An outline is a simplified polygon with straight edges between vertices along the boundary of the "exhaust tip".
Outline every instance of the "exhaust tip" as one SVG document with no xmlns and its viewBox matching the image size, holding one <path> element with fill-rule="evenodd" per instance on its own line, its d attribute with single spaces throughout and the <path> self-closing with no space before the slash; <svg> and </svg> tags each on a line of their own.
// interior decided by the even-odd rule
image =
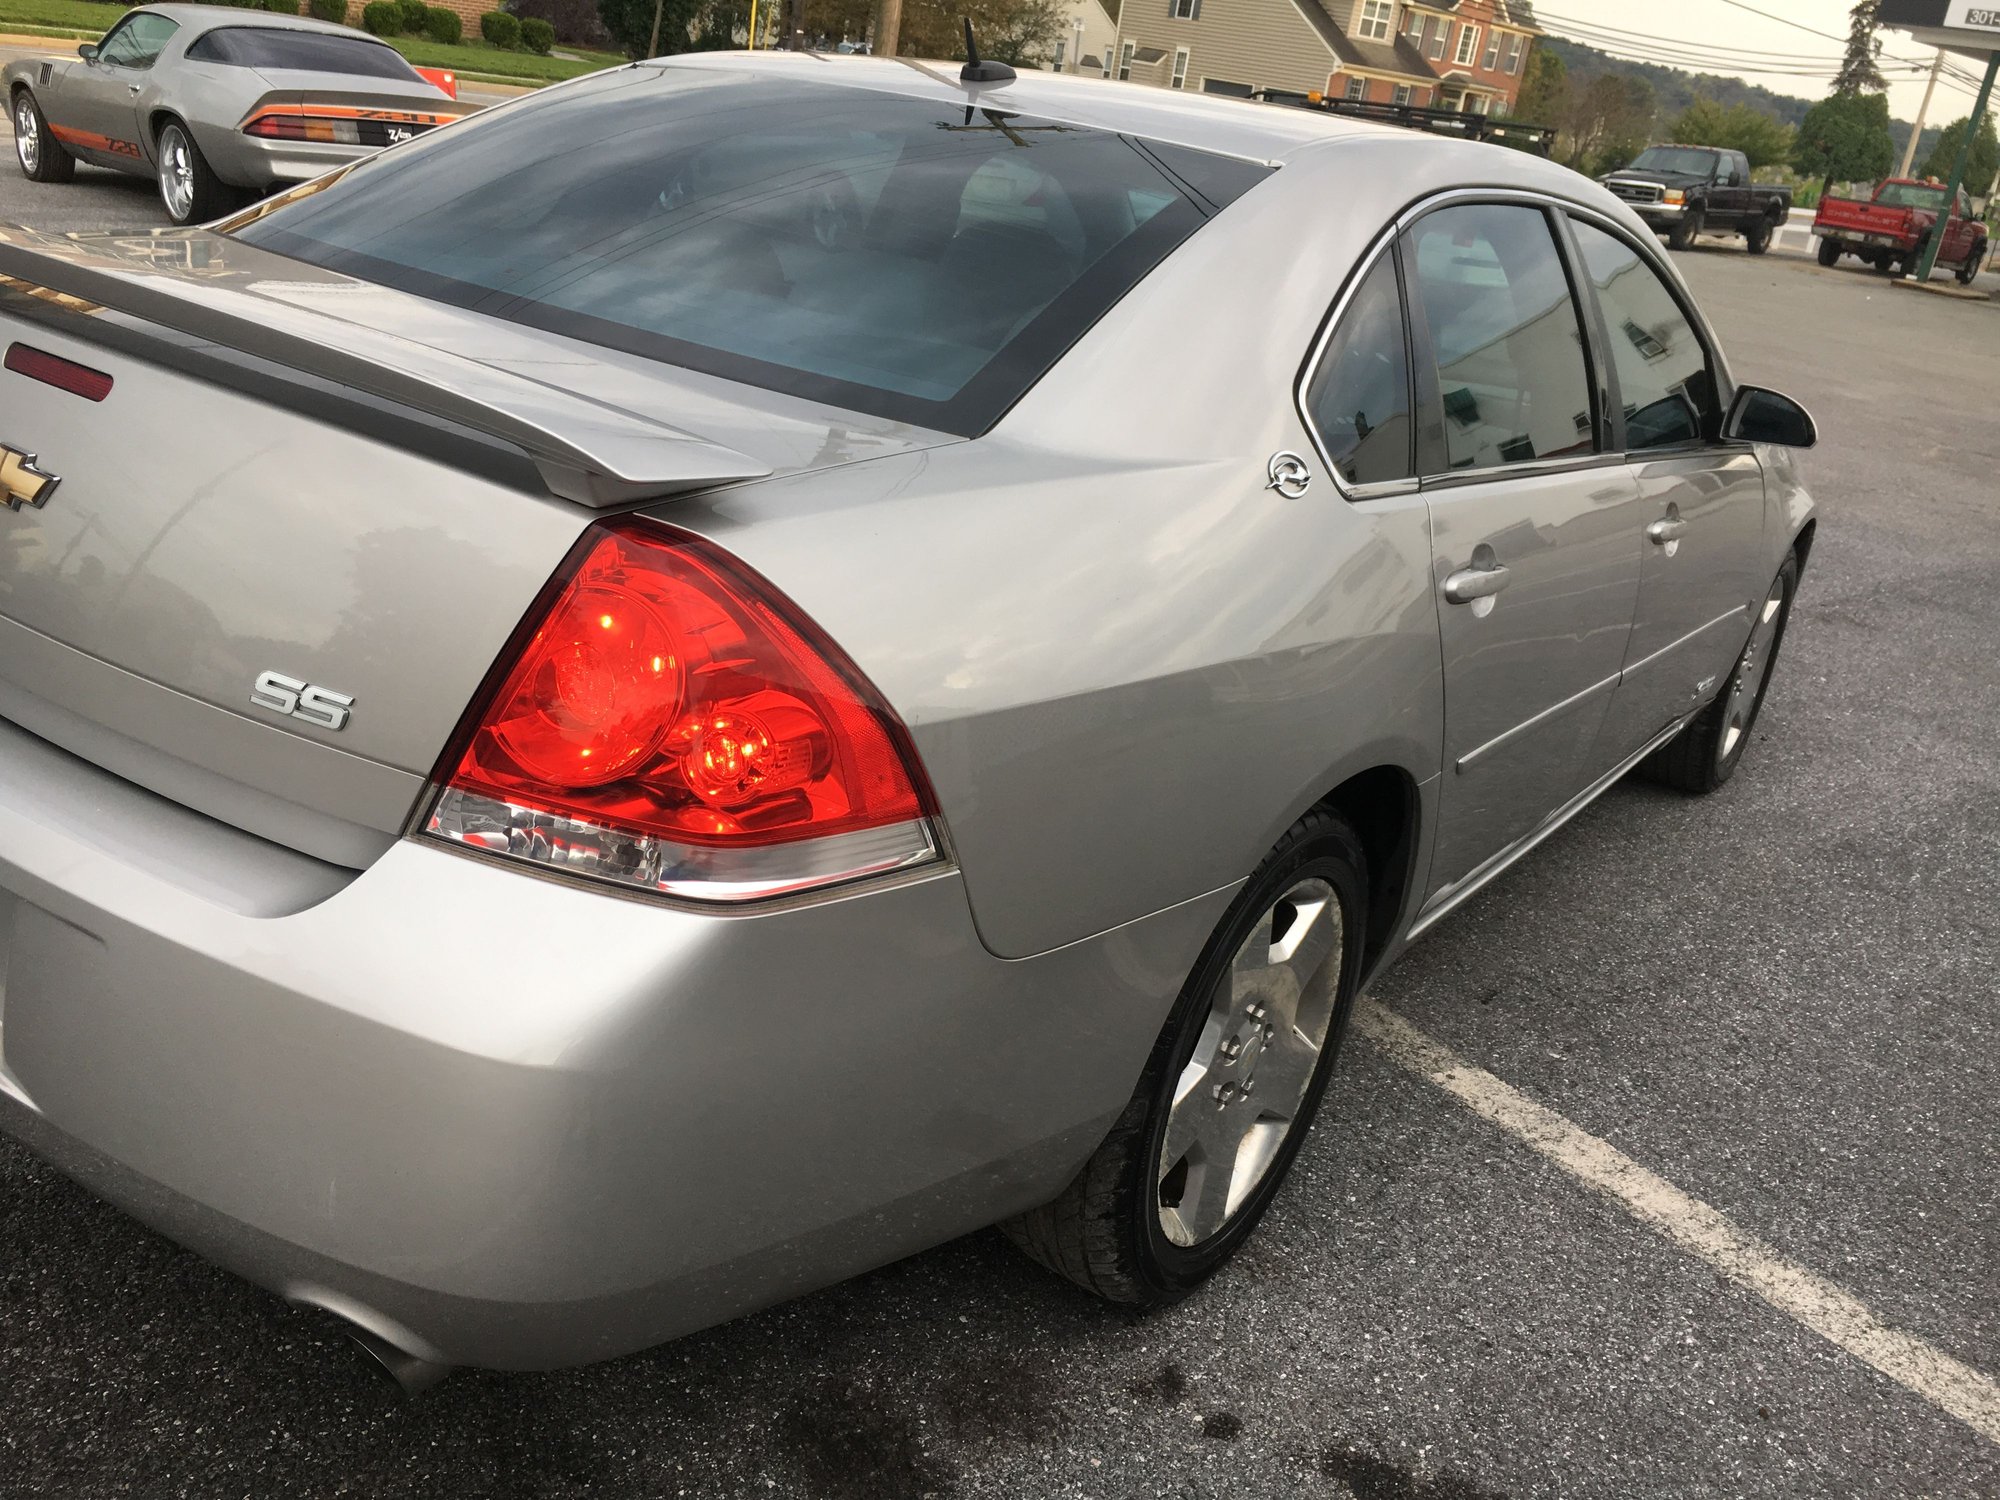
<svg viewBox="0 0 2000 1500">
<path fill-rule="evenodd" d="M 452 1371 L 452 1366 L 411 1354 L 364 1329 L 350 1325 L 346 1331 L 349 1337 L 367 1357 L 372 1366 L 390 1378 L 406 1398 L 415 1398 L 444 1380 Z"/>
</svg>

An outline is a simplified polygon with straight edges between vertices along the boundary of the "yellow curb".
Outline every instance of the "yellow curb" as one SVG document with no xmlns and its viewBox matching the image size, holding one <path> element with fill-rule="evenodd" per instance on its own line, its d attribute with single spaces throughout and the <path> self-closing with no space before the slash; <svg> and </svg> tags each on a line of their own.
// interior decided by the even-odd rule
<svg viewBox="0 0 2000 1500">
<path fill-rule="evenodd" d="M 1891 282 L 1892 286 L 1960 300 L 1977 301 L 1992 301 L 1992 293 L 1960 286 L 1910 281 L 1898 276 Z"/>
</svg>

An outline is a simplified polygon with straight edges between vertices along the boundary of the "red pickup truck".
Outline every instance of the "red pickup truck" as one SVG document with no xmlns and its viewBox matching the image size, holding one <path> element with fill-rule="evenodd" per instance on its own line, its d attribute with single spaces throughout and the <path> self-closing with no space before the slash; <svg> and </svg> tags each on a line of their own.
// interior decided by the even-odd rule
<svg viewBox="0 0 2000 1500">
<path fill-rule="evenodd" d="M 1947 190 L 1942 183 L 1890 177 L 1878 183 L 1869 201 L 1829 197 L 1820 202 L 1813 228 L 1820 241 L 1817 258 L 1822 266 L 1834 266 L 1843 254 L 1851 254 L 1885 272 L 1903 273 L 1915 268 L 1946 207 Z M 1938 263 L 1953 268 L 1960 283 L 1970 283 L 1984 264 L 1987 251 L 1987 227 L 1972 216 L 1967 196 L 1961 189 L 1949 215 Z"/>
</svg>

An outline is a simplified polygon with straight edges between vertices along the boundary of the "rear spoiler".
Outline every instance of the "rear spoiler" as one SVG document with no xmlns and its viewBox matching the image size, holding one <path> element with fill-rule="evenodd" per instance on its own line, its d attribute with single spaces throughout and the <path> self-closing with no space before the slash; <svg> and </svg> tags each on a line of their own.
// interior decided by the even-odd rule
<svg viewBox="0 0 2000 1500">
<path fill-rule="evenodd" d="M 526 455 L 553 494 L 595 509 L 768 476 L 770 467 L 749 455 L 543 382 L 288 302 L 255 295 L 175 271 L 168 255 L 151 262 L 124 247 L 96 249 L 87 240 L 60 238 L 0 223 L 0 293 L 23 295 L 73 318 L 94 320 L 111 311 L 184 337 L 171 342 L 184 351 L 189 340 L 216 345 L 498 441 Z M 68 323 L 74 335 L 102 343 L 109 330 Z M 163 249 L 180 245 L 164 233 L 154 238 Z"/>
</svg>

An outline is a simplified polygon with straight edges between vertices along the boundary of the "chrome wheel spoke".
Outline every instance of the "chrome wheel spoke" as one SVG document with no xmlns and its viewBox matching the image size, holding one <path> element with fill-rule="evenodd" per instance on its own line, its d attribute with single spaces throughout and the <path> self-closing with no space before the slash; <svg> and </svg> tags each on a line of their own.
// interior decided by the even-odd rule
<svg viewBox="0 0 2000 1500">
<path fill-rule="evenodd" d="M 1737 750 L 1753 724 L 1771 663 L 1771 656 L 1783 614 L 1784 586 L 1781 578 L 1757 613 L 1750 636 L 1732 679 L 1723 732 L 1718 742 L 1717 755 L 1719 761 L 1727 761 Z"/>
<path fill-rule="evenodd" d="M 1238 950 L 1218 987 L 1188 1061 L 1178 1077 L 1156 1166 L 1159 1216 L 1163 1232 L 1177 1245 L 1192 1246 L 1218 1233 L 1265 1178 L 1289 1135 L 1326 1041 L 1343 968 L 1344 932 L 1338 896 L 1324 880 L 1302 880 L 1263 913 Z"/>
</svg>

